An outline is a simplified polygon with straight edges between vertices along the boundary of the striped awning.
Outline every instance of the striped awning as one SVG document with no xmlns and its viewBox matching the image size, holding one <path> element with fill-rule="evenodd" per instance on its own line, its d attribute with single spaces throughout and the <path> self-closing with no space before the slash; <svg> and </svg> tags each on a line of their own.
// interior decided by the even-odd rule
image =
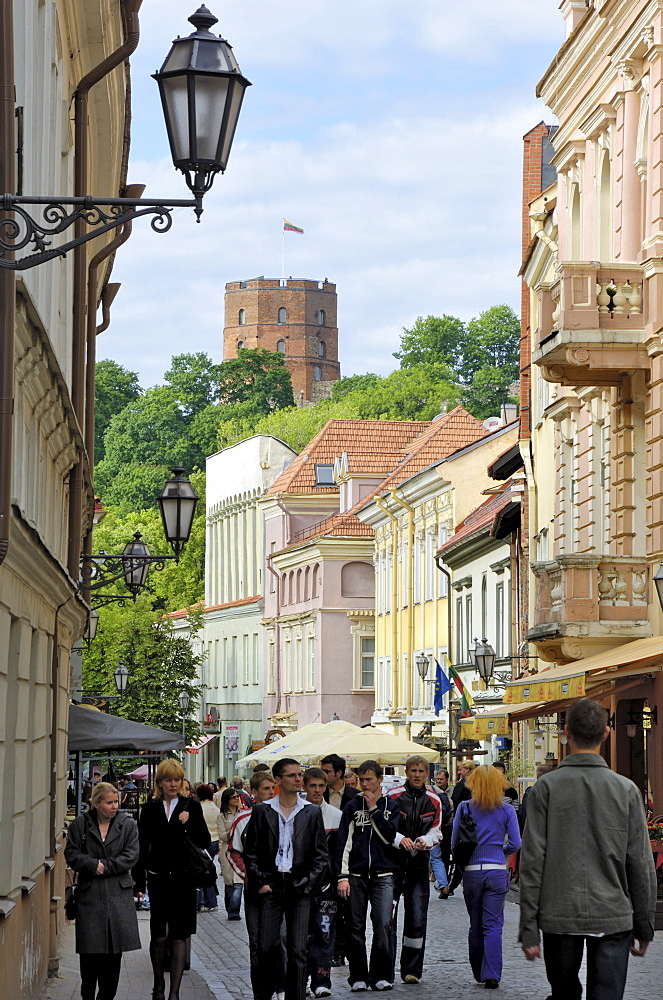
<svg viewBox="0 0 663 1000">
<path fill-rule="evenodd" d="M 608 692 L 622 679 L 653 672 L 663 669 L 663 636 L 655 636 L 626 643 L 601 653 L 560 666 L 552 667 L 532 676 L 507 683 L 504 699 L 507 704 L 515 705 L 569 701 L 586 695 L 592 698 Z"/>
</svg>

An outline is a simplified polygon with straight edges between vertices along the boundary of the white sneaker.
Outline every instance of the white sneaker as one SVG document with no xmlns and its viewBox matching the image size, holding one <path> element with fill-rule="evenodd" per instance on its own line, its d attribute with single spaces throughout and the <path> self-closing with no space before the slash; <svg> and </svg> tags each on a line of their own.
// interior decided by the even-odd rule
<svg viewBox="0 0 663 1000">
<path fill-rule="evenodd" d="M 379 991 L 391 990 L 393 988 L 393 984 L 385 980 L 380 980 L 375 983 L 375 989 Z"/>
<path fill-rule="evenodd" d="M 331 989 L 325 986 L 321 986 L 315 989 L 314 996 L 318 998 L 331 996 Z"/>
<path fill-rule="evenodd" d="M 356 992 L 367 991 L 368 988 L 366 983 L 363 981 L 357 981 L 351 985 L 351 992 Z"/>
</svg>

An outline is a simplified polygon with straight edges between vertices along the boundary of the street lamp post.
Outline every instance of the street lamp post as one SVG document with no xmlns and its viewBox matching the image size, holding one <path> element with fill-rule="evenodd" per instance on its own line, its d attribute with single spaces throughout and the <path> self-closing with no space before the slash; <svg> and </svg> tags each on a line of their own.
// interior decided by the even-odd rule
<svg viewBox="0 0 663 1000">
<path fill-rule="evenodd" d="M 480 642 L 476 643 L 473 654 L 475 665 L 480 677 L 484 682 L 486 688 L 488 688 L 493 672 L 495 663 L 496 655 L 495 651 L 485 638 Z"/>
<path fill-rule="evenodd" d="M 185 747 L 186 743 L 185 730 L 185 723 L 190 701 L 190 694 L 185 690 L 181 690 L 178 696 L 178 701 L 180 710 L 182 717 L 182 736 L 184 745 L 182 751 L 182 759 L 184 760 Z"/>
</svg>

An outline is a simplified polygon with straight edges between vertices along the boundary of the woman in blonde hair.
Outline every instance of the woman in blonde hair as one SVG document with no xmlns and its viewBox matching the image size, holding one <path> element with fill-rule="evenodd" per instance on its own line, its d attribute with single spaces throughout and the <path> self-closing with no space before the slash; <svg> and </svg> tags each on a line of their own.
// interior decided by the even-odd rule
<svg viewBox="0 0 663 1000">
<path fill-rule="evenodd" d="M 465 813 L 469 812 L 476 825 L 477 844 L 463 872 L 463 892 L 470 920 L 468 939 L 470 962 L 475 980 L 489 989 L 498 989 L 502 972 L 502 934 L 505 903 L 509 885 L 507 857 L 520 848 L 521 842 L 516 813 L 512 805 L 504 800 L 504 793 L 509 783 L 500 771 L 490 765 L 480 765 L 467 775 L 465 783 L 471 793 L 471 800 L 460 804 L 454 819 L 452 838 L 452 849 L 458 841 L 460 823 Z"/>
<path fill-rule="evenodd" d="M 134 872 L 138 889 L 143 891 L 147 880 L 150 902 L 150 954 L 154 976 L 153 1000 L 165 1000 L 165 978 L 164 974 L 167 942 L 171 948 L 169 1000 L 179 1000 L 179 989 L 186 961 L 186 939 L 196 931 L 196 886 L 187 868 L 187 837 L 201 848 L 207 848 L 212 841 L 198 800 L 181 795 L 184 773 L 180 763 L 172 759 L 160 762 L 155 777 L 154 797 L 143 806 L 139 820 L 140 860 Z"/>
<path fill-rule="evenodd" d="M 132 867 L 138 859 L 139 847 L 136 823 L 128 814 L 118 813 L 119 802 L 117 789 L 109 783 L 100 782 L 91 790 L 90 809 L 76 818 L 69 827 L 65 852 L 66 863 L 78 874 L 77 890 L 76 947 L 80 960 L 82 1000 L 114 1000 L 120 975 L 122 952 L 141 949 L 133 891 Z"/>
</svg>

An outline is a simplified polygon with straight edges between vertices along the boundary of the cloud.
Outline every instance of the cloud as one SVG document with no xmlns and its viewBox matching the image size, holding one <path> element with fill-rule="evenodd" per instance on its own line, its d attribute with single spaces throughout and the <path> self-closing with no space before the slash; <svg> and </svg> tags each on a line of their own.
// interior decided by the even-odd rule
<svg viewBox="0 0 663 1000">
<path fill-rule="evenodd" d="M 320 114 L 315 115 L 316 95 L 307 87 L 308 71 L 301 73 L 294 98 L 274 123 L 267 121 L 268 100 L 244 129 L 244 111 L 226 175 L 215 179 L 200 226 L 188 210 L 176 210 L 171 232 L 157 236 L 142 219 L 117 257 L 113 277 L 124 285 L 113 307 L 112 324 L 98 344 L 99 353 L 139 371 L 143 386 L 159 382 L 174 353 L 204 350 L 221 360 L 225 282 L 259 276 L 280 277 L 283 218 L 305 229 L 305 236 L 286 235 L 286 275 L 335 281 L 338 293 L 340 358 L 343 372 L 391 371 L 402 327 L 411 325 L 418 315 L 452 313 L 467 319 L 499 301 L 519 307 L 521 136 L 545 115 L 524 81 L 497 80 L 473 93 L 458 79 L 435 77 L 428 90 L 401 86 L 419 59 L 442 62 L 453 35 L 463 47 L 482 29 L 467 62 L 469 76 L 476 49 L 492 37 L 495 50 L 525 57 L 555 10 L 559 43 L 563 27 L 556 0 L 537 0 L 538 20 L 524 0 L 489 0 L 459 6 L 426 0 L 406 7 L 391 0 L 363 0 L 362 4 L 272 0 L 225 2 L 221 28 L 234 42 L 242 65 L 240 46 L 250 41 L 266 78 L 278 59 L 308 66 L 314 51 L 328 78 L 369 51 L 374 85 L 358 84 L 354 100 L 336 104 L 334 94 L 323 90 Z M 182 177 L 174 172 L 162 139 L 153 141 L 135 143 L 129 180 L 149 182 L 146 197 L 187 197 Z M 150 54 L 164 33 L 183 32 L 190 5 L 174 0 L 144 1 L 141 19 Z M 400 52 L 387 87 L 380 75 L 396 48 Z M 141 98 L 136 99 L 134 135 L 147 115 Z M 506 13 L 522 16 L 511 38 Z M 548 38 L 548 53 L 552 56 L 556 40 Z M 287 85 L 296 86 L 294 69 Z"/>
</svg>

